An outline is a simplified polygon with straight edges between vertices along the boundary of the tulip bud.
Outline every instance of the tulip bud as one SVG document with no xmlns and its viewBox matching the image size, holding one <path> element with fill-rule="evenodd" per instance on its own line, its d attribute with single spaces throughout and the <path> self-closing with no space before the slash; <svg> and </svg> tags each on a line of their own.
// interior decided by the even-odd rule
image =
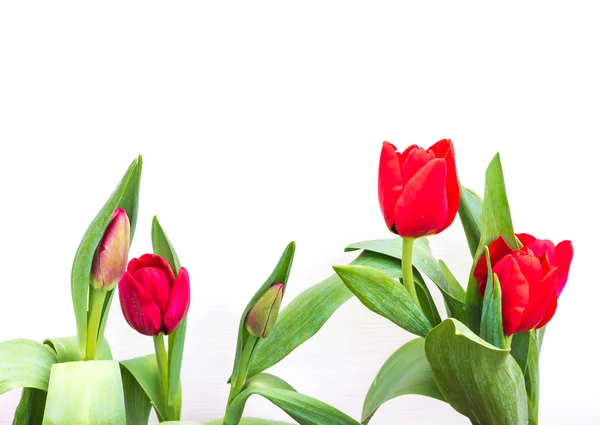
<svg viewBox="0 0 600 425">
<path fill-rule="evenodd" d="M 94 255 L 90 277 L 90 284 L 96 289 L 100 289 L 108 291 L 114 288 L 118 283 L 126 268 L 129 250 L 130 230 L 130 223 L 126 211 L 118 207 L 114 213 L 96 250 Z"/>
<path fill-rule="evenodd" d="M 252 336 L 266 338 L 270 332 L 277 319 L 284 291 L 284 287 L 283 283 L 275 283 L 266 291 L 249 312 L 246 318 L 246 327 Z"/>
</svg>

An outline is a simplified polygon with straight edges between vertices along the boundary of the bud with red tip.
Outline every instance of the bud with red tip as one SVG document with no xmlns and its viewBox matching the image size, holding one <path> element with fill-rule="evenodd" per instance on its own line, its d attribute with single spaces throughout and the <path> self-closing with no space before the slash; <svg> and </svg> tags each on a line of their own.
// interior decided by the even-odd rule
<svg viewBox="0 0 600 425">
<path fill-rule="evenodd" d="M 259 338 L 266 338 L 270 332 L 277 319 L 284 291 L 284 283 L 275 283 L 266 291 L 249 312 L 246 318 L 246 327 L 250 334 Z"/>
<path fill-rule="evenodd" d="M 97 248 L 94 255 L 90 277 L 90 284 L 96 289 L 101 289 L 105 291 L 110 291 L 116 286 L 125 271 L 128 259 L 130 235 L 130 224 L 129 219 L 125 210 L 118 207 L 115 211 Z"/>
</svg>

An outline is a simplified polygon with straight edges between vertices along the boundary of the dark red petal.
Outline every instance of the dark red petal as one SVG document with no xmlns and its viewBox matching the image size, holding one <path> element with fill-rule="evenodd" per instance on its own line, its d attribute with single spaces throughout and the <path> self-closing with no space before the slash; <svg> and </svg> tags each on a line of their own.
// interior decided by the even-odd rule
<svg viewBox="0 0 600 425">
<path fill-rule="evenodd" d="M 530 297 L 528 305 L 523 315 L 519 332 L 526 332 L 538 327 L 539 323 L 543 321 L 547 316 L 549 311 L 556 302 L 557 297 L 556 290 L 557 269 L 553 266 L 549 271 L 538 283 L 530 283 Z"/>
<path fill-rule="evenodd" d="M 144 335 L 155 336 L 159 334 L 161 330 L 161 316 L 159 308 L 145 292 L 128 272 L 125 272 L 118 285 L 121 308 L 124 316 L 128 324 L 135 330 Z"/>
<path fill-rule="evenodd" d="M 512 255 L 513 250 L 502 237 L 499 237 L 491 243 L 488 248 L 490 253 L 490 260 L 492 267 L 502 258 L 507 255 Z M 479 260 L 474 270 L 474 277 L 480 282 L 480 289 L 483 295 L 487 278 L 487 267 L 485 255 L 482 255 Z"/>
<path fill-rule="evenodd" d="M 549 240 L 540 239 L 536 239 L 536 240 L 528 244 L 527 246 L 536 256 L 541 257 L 548 253 L 550 264 L 555 265 L 555 247 L 553 243 Z"/>
<path fill-rule="evenodd" d="M 443 230 L 451 225 L 457 214 L 460 202 L 460 190 L 458 182 L 457 172 L 455 160 L 455 155 L 452 141 L 449 139 L 444 139 L 439 141 L 427 150 L 434 153 L 436 157 L 445 159 L 447 171 L 446 176 L 446 191 L 448 198 L 448 218 Z"/>
<path fill-rule="evenodd" d="M 147 267 L 137 270 L 133 276 L 133 277 L 141 287 L 160 309 L 160 311 L 164 313 L 167 309 L 169 298 L 169 294 L 171 287 L 171 281 L 167 274 L 164 271 L 154 267 Z"/>
<path fill-rule="evenodd" d="M 401 166 L 402 174 L 404 182 L 408 182 L 423 166 L 435 158 L 435 155 L 431 152 L 429 152 L 419 147 L 411 149 L 406 158 Z"/>
<path fill-rule="evenodd" d="M 435 159 L 429 162 L 414 175 L 412 179 L 407 182 L 397 202 L 394 216 L 397 233 L 404 237 L 419 237 L 439 233 L 445 224 L 447 217 L 447 201 L 445 185 L 445 179 L 446 169 L 444 160 Z"/>
<path fill-rule="evenodd" d="M 558 268 L 557 287 L 557 294 L 559 297 L 566 284 L 574 252 L 573 247 L 571 241 L 561 241 L 556 247 L 556 255 L 555 264 Z"/>
<path fill-rule="evenodd" d="M 171 291 L 168 308 L 164 316 L 165 334 L 169 334 L 175 330 L 187 313 L 190 305 L 190 284 L 189 275 L 186 269 L 182 267 L 179 272 Z"/>
<path fill-rule="evenodd" d="M 535 242 L 537 239 L 533 236 L 529 234 L 525 233 L 518 233 L 516 235 L 519 240 L 522 244 L 523 245 L 527 247 L 531 244 Z"/>
<path fill-rule="evenodd" d="M 529 301 L 529 290 L 528 283 L 519 268 L 517 261 L 511 255 L 507 255 L 494 265 L 493 271 L 498 277 L 501 289 L 502 299 L 503 325 L 505 334 L 511 335 L 517 332 L 520 326 L 523 315 Z"/>
<path fill-rule="evenodd" d="M 127 272 L 133 275 L 137 270 L 146 266 L 146 263 L 137 258 L 134 258 L 129 261 L 127 268 Z"/>
<path fill-rule="evenodd" d="M 403 187 L 401 171 L 395 146 L 385 141 L 383 145 L 380 158 L 378 185 L 380 208 L 385 220 L 387 227 L 392 231 L 394 224 L 394 209 Z"/>
</svg>

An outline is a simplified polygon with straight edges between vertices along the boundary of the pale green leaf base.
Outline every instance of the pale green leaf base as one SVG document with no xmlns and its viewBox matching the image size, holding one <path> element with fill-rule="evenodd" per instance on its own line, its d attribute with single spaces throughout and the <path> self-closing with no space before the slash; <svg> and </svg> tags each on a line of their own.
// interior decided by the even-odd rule
<svg viewBox="0 0 600 425">
<path fill-rule="evenodd" d="M 43 425 L 126 425 L 126 418 L 122 384 L 119 363 L 114 361 L 87 361 L 56 364 L 52 367 Z"/>
</svg>

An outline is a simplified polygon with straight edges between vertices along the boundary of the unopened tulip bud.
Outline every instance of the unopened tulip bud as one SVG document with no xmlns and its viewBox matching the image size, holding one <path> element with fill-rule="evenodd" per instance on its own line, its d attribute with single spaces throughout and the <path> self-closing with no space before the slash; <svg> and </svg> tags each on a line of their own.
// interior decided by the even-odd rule
<svg viewBox="0 0 600 425">
<path fill-rule="evenodd" d="M 95 252 L 93 260 L 90 278 L 90 283 L 94 288 L 108 291 L 114 288 L 117 284 L 125 271 L 127 263 L 129 250 L 130 230 L 130 223 L 126 211 L 118 207 L 114 213 L 108 226 Z"/>
<path fill-rule="evenodd" d="M 246 318 L 246 326 L 248 330 L 253 336 L 261 338 L 266 338 L 270 332 L 277 319 L 284 291 L 284 287 L 283 283 L 276 283 L 271 286 L 262 296 L 252 308 Z"/>
</svg>

